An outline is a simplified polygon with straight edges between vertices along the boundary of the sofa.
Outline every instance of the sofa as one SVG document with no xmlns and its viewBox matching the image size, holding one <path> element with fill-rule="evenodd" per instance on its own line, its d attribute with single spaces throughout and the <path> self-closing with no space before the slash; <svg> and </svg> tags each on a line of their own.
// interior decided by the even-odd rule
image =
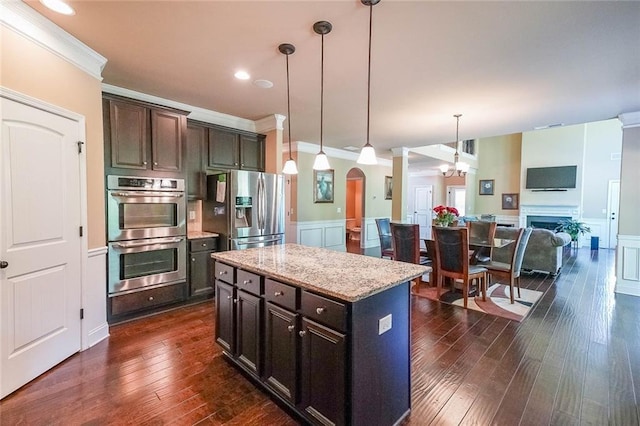
<svg viewBox="0 0 640 426">
<path fill-rule="evenodd" d="M 571 243 L 571 237 L 568 233 L 562 232 L 556 233 L 546 229 L 538 228 L 534 228 L 532 232 L 525 251 L 522 267 L 523 270 L 532 270 L 546 272 L 552 275 L 559 273 L 563 263 L 563 250 L 565 246 Z M 510 263 L 510 255 L 512 247 L 507 246 L 500 248 L 494 248 L 492 255 L 493 259 L 499 262 Z M 512 239 L 517 239 L 518 228 L 497 226 L 495 238 Z"/>
</svg>

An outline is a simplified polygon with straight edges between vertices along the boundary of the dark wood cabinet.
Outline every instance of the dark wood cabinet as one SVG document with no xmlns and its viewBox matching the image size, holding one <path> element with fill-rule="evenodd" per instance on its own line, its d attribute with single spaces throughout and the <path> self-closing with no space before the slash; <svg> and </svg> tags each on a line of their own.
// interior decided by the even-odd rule
<svg viewBox="0 0 640 426">
<path fill-rule="evenodd" d="M 105 135 L 105 170 L 107 174 L 126 173 L 137 175 L 148 175 L 153 172 L 169 173 L 172 177 L 183 173 L 183 161 L 182 156 L 186 131 L 186 111 L 181 111 L 107 94 L 103 99 Z"/>
<path fill-rule="evenodd" d="M 208 128 L 188 122 L 185 155 L 186 187 L 187 197 L 190 199 L 202 199 L 206 198 L 206 166 L 205 164 L 206 154 L 207 134 Z"/>
<path fill-rule="evenodd" d="M 205 296 L 214 292 L 214 284 L 213 261 L 211 258 L 211 253 L 217 251 L 217 244 L 218 238 L 207 238 L 193 239 L 189 240 L 189 285 L 191 297 Z"/>
<path fill-rule="evenodd" d="M 261 368 L 262 352 L 261 348 L 262 328 L 262 310 L 263 302 L 262 298 L 250 294 L 244 291 L 238 290 L 236 301 L 236 349 L 235 354 L 238 360 L 246 368 L 257 375 L 261 375 Z"/>
<path fill-rule="evenodd" d="M 216 279 L 215 302 L 216 300 L 216 320 L 215 325 L 216 341 L 222 348 L 230 353 L 234 353 L 235 349 L 235 288 L 231 285 L 225 283 Z"/>
<path fill-rule="evenodd" d="M 215 128 L 209 129 L 209 137 L 208 168 L 216 170 L 223 169 L 234 169 L 258 171 L 264 171 L 265 165 L 265 137 L 262 135 L 243 133 L 231 129 Z"/>
<path fill-rule="evenodd" d="M 268 301 L 265 308 L 265 320 L 264 379 L 269 386 L 283 398 L 295 405 L 298 401 L 297 387 L 298 375 L 298 343 L 299 339 L 297 325 L 299 315 L 279 307 Z"/>
<path fill-rule="evenodd" d="M 115 296 L 108 298 L 108 319 L 110 323 L 126 320 L 144 314 L 158 311 L 172 305 L 183 303 L 186 299 L 186 283 L 181 283 L 134 292 Z"/>
</svg>

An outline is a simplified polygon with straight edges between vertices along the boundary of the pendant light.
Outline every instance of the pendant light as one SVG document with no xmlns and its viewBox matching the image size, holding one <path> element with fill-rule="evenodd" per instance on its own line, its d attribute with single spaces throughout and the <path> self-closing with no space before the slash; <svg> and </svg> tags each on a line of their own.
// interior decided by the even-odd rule
<svg viewBox="0 0 640 426">
<path fill-rule="evenodd" d="M 440 166 L 440 169 L 444 177 L 452 177 L 456 172 L 458 176 L 465 176 L 468 171 L 469 167 L 467 163 L 459 161 L 458 144 L 459 146 L 459 119 L 463 114 L 455 114 L 454 116 L 456 119 L 456 142 L 455 140 L 456 147 L 454 157 L 454 165 L 452 169 L 449 169 L 449 166 L 445 164 Z"/>
<path fill-rule="evenodd" d="M 373 6 L 377 4 L 381 0 L 361 0 L 361 3 L 369 7 L 369 37 L 368 60 L 367 103 L 367 120 L 366 139 L 366 143 L 362 149 L 358 159 L 356 163 L 367 165 L 373 165 L 378 164 L 374 147 L 370 143 L 370 104 L 371 82 L 371 56 L 372 34 L 372 14 Z"/>
<path fill-rule="evenodd" d="M 331 23 L 324 21 L 318 21 L 313 26 L 313 31 L 322 36 L 321 59 L 321 100 L 320 123 L 320 150 L 315 159 L 313 166 L 313 170 L 328 170 L 330 167 L 327 157 L 323 150 L 323 103 L 324 81 L 323 70 L 324 72 L 324 35 L 328 34 L 332 29 Z"/>
<path fill-rule="evenodd" d="M 285 163 L 283 170 L 283 174 L 298 174 L 297 166 L 292 157 L 291 134 L 291 123 L 290 100 L 289 66 L 289 56 L 295 52 L 295 46 L 288 43 L 284 43 L 279 45 L 278 49 L 282 54 L 286 55 L 286 65 L 287 87 L 287 112 L 288 134 L 289 158 Z"/>
</svg>

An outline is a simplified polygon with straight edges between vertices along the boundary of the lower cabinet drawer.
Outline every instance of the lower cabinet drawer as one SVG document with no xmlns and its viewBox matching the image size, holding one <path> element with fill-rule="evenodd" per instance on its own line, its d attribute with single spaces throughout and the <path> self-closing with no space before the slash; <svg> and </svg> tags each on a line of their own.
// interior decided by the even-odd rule
<svg viewBox="0 0 640 426">
<path fill-rule="evenodd" d="M 178 284 L 131 293 L 111 298 L 111 315 L 119 315 L 146 309 L 165 304 L 182 301 L 185 297 L 186 283 Z"/>
<path fill-rule="evenodd" d="M 320 323 L 328 326 L 340 331 L 346 331 L 347 327 L 347 307 L 341 303 L 307 291 L 302 291 L 301 300 L 301 312 L 303 316 L 310 318 Z"/>
</svg>

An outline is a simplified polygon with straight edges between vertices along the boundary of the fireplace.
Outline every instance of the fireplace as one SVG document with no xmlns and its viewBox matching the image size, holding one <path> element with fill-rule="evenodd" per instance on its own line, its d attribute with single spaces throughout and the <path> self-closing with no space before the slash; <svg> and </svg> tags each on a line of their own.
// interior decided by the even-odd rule
<svg viewBox="0 0 640 426">
<path fill-rule="evenodd" d="M 580 210 L 579 206 L 544 205 L 521 205 L 519 219 L 520 227 L 528 227 L 541 228 L 555 230 L 561 220 L 578 219 Z"/>
<path fill-rule="evenodd" d="M 554 216 L 532 215 L 528 215 L 526 218 L 527 222 L 526 223 L 527 227 L 539 228 L 548 229 L 554 231 L 562 220 L 569 220 L 572 218 L 569 216 Z"/>
</svg>

